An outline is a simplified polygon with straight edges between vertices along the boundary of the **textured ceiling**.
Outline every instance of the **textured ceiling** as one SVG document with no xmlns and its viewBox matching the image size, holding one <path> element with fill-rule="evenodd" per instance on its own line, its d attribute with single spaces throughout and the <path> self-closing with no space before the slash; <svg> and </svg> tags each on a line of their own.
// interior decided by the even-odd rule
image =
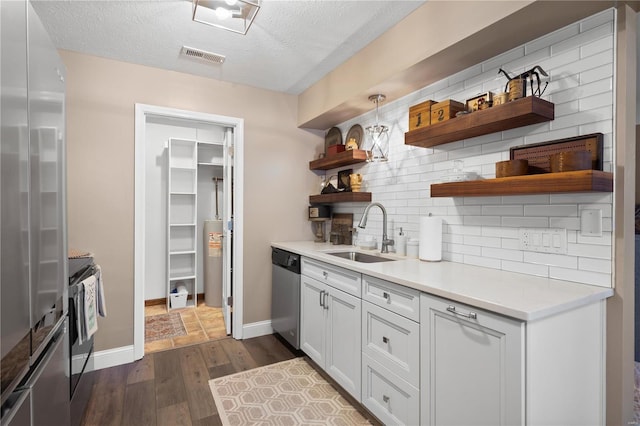
<svg viewBox="0 0 640 426">
<path fill-rule="evenodd" d="M 120 1 L 31 1 L 58 49 L 59 48 L 127 62 L 176 71 L 298 95 L 424 3 L 424 0 L 342 0 L 263 0 L 259 11 L 247 35 L 237 34 L 192 21 L 191 16 L 192 6 L 190 0 Z M 183 45 L 227 56 L 224 64 L 209 64 L 179 55 Z"/>
</svg>

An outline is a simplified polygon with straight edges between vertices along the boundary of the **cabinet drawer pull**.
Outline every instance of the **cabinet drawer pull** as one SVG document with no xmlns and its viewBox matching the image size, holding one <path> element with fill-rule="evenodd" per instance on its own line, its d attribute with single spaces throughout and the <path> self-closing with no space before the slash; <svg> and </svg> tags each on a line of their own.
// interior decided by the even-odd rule
<svg viewBox="0 0 640 426">
<path fill-rule="evenodd" d="M 383 336 L 382 341 L 383 339 L 383 343 L 389 343 L 389 340 L 391 340 L 387 337 Z"/>
<path fill-rule="evenodd" d="M 387 299 L 388 302 L 390 299 L 390 294 L 387 292 L 383 292 L 383 298 Z"/>
<path fill-rule="evenodd" d="M 327 301 L 328 294 L 329 293 L 325 291 L 324 294 L 324 298 L 323 303 L 324 309 L 328 310 L 329 308 Z"/>
<path fill-rule="evenodd" d="M 383 395 L 383 402 L 388 403 L 390 401 L 390 397 L 386 395 Z"/>
<path fill-rule="evenodd" d="M 456 307 L 452 305 L 449 305 L 446 309 L 447 311 L 457 315 L 471 319 L 477 319 L 477 314 L 474 312 L 470 312 L 466 314 L 464 313 L 458 312 L 456 311 Z"/>
<path fill-rule="evenodd" d="M 319 305 L 323 307 L 324 307 L 323 302 L 323 296 L 325 292 L 323 289 L 319 294 Z"/>
</svg>

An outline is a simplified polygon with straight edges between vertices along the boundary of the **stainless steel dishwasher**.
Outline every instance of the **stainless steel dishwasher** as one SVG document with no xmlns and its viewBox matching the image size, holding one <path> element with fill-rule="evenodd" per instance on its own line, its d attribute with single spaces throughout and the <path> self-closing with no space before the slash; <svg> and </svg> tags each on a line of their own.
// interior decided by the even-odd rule
<svg viewBox="0 0 640 426">
<path fill-rule="evenodd" d="M 300 293 L 301 289 L 300 270 L 300 255 L 276 248 L 272 248 L 272 302 L 271 309 L 272 327 L 275 333 L 280 335 L 296 349 L 300 349 L 300 339 L 299 335 L 300 321 Z"/>
</svg>

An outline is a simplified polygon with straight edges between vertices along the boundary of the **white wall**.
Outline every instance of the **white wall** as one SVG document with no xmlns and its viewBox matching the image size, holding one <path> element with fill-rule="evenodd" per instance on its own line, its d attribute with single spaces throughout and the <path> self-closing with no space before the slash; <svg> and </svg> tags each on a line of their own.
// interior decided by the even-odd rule
<svg viewBox="0 0 640 426">
<path fill-rule="evenodd" d="M 431 213 L 444 219 L 443 256 L 445 260 L 608 287 L 612 285 L 612 193 L 548 194 L 518 196 L 430 198 L 430 184 L 442 182 L 450 170 L 453 160 L 464 160 L 464 170 L 476 172 L 483 178 L 495 178 L 495 163 L 509 158 L 510 147 L 599 132 L 604 133 L 604 171 L 612 171 L 613 127 L 614 11 L 608 10 L 478 64 L 393 102 L 380 105 L 380 122 L 390 126 L 390 162 L 358 165 L 351 168 L 365 176 L 363 190 L 372 192 L 373 201 L 383 202 L 389 214 L 389 232 L 396 236 L 400 226 L 412 237 L 417 237 L 419 217 Z M 404 146 L 404 133 L 408 130 L 408 108 L 429 98 L 438 101 L 450 98 L 463 102 L 481 92 L 502 90 L 507 80 L 497 74 L 500 67 L 516 75 L 538 64 L 549 73 L 549 84 L 543 98 L 555 103 L 555 120 L 429 148 Z M 563 228 L 568 229 L 568 255 L 532 253 L 518 250 L 518 227 Z M 584 237 L 579 234 L 579 212 L 586 208 L 603 210 L 603 237 Z M 381 213 L 373 209 L 367 228 L 358 232 L 359 236 L 372 235 L 381 240 Z M 338 125 L 344 135 L 354 123 L 365 127 L 375 122 L 375 111 Z M 361 217 L 365 204 L 335 204 L 334 212 L 354 212 L 354 222 Z"/>
<path fill-rule="evenodd" d="M 169 138 L 182 138 L 208 142 L 224 141 L 224 128 L 219 126 L 207 126 L 201 123 L 193 124 L 176 120 L 158 119 L 149 118 L 146 124 L 146 183 L 146 197 L 147 215 L 145 219 L 146 249 L 146 267 L 145 300 L 164 298 L 167 294 L 166 268 L 167 246 L 167 225 L 166 221 L 167 207 L 167 151 L 165 145 Z M 222 177 L 222 167 L 198 166 L 198 205 L 197 252 L 202 250 L 202 223 L 205 218 L 213 218 L 215 214 L 215 204 L 213 176 Z M 197 293 L 203 293 L 202 268 L 203 262 L 198 254 Z M 222 214 L 222 183 L 219 183 L 219 210 Z"/>
</svg>

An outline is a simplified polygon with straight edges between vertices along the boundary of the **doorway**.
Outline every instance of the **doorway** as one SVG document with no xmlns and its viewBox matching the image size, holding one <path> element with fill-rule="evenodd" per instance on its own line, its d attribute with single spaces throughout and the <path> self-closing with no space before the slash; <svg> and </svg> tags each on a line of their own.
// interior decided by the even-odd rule
<svg viewBox="0 0 640 426">
<path fill-rule="evenodd" d="M 170 309 L 175 314 L 185 310 L 192 310 L 187 316 L 194 316 L 203 304 L 197 302 L 197 295 L 204 293 L 203 268 L 205 254 L 202 223 L 202 211 L 212 219 L 215 213 L 214 198 L 218 199 L 224 225 L 221 230 L 223 272 L 220 314 L 224 317 L 226 333 L 241 339 L 242 323 L 242 257 L 236 254 L 242 252 L 242 207 L 243 123 L 242 119 L 146 105 L 136 104 L 135 168 L 135 186 L 134 337 L 134 358 L 143 358 L 145 345 L 145 301 L 166 302 L 167 307 L 180 308 L 179 298 L 173 298 L 176 289 L 184 290 L 188 287 L 189 303 L 194 308 Z M 224 148 L 223 156 L 214 162 L 194 160 L 193 173 L 198 175 L 193 191 L 195 200 L 200 193 L 202 202 L 197 203 L 194 224 L 181 229 L 174 228 L 168 220 L 169 208 L 174 193 L 169 189 L 168 172 L 169 141 L 176 139 L 194 142 L 195 153 L 200 145 L 206 155 L 213 144 Z M 180 266 L 193 267 L 183 281 L 175 281 L 168 270 L 174 250 L 169 251 L 170 237 L 176 230 L 180 241 L 185 241 L 182 236 L 191 233 L 190 241 L 191 261 L 186 249 L 177 256 Z M 182 189 L 177 194 L 179 211 L 183 212 L 185 196 Z M 214 191 L 214 180 L 221 183 L 222 191 Z"/>
</svg>

